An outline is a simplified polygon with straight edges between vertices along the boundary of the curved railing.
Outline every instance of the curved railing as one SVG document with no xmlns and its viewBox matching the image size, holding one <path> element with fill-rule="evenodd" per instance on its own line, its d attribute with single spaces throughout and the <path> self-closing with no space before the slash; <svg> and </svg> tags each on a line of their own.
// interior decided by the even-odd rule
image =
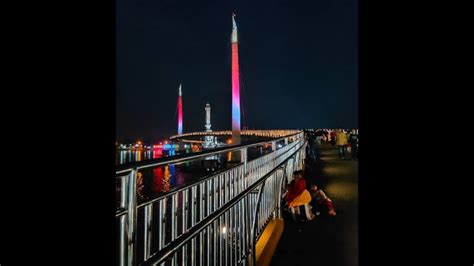
<svg viewBox="0 0 474 266">
<path fill-rule="evenodd" d="M 295 134 L 299 132 L 299 130 L 242 130 L 240 135 L 255 136 L 263 137 L 280 138 L 286 136 Z M 182 138 L 192 136 L 207 136 L 211 135 L 215 136 L 228 135 L 232 135 L 232 131 L 212 131 L 210 132 L 203 131 L 199 132 L 195 132 L 185 133 L 177 135 L 174 135 L 170 137 L 171 140 L 179 138 Z"/>
<path fill-rule="evenodd" d="M 175 158 L 138 164 L 132 167 L 125 167 L 116 171 L 121 189 L 120 203 L 117 209 L 116 216 L 119 221 L 119 265 L 157 264 L 168 265 L 246 265 L 255 261 L 255 243 L 269 220 L 279 214 L 279 202 L 283 179 L 287 175 L 287 171 L 277 171 L 277 169 L 301 168 L 305 141 L 303 132 L 299 131 L 290 135 L 269 141 L 237 146 Z M 241 162 L 233 167 L 178 189 L 169 192 L 141 204 L 137 204 L 136 195 L 136 175 L 139 170 L 161 165 L 182 163 L 190 160 L 194 160 L 229 151 L 240 153 Z M 253 160 L 247 161 L 247 151 L 250 147 L 271 143 L 273 151 Z"/>
</svg>

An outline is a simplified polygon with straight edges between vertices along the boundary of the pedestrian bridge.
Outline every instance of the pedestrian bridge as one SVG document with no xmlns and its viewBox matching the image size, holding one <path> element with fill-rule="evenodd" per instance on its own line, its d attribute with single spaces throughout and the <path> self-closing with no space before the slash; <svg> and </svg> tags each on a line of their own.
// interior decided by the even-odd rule
<svg viewBox="0 0 474 266">
<path fill-rule="evenodd" d="M 251 136 L 267 137 L 274 138 L 278 138 L 295 134 L 300 131 L 294 130 L 242 130 L 240 135 Z M 170 137 L 171 140 L 180 139 L 185 137 L 194 136 L 219 136 L 232 135 L 232 131 L 212 131 L 210 132 L 202 131 L 200 132 L 193 132 L 176 135 Z"/>
<path fill-rule="evenodd" d="M 126 168 L 116 169 L 116 180 L 120 191 L 116 213 L 117 227 L 117 265 L 257 265 L 268 264 L 268 252 L 273 253 L 281 231 L 280 199 L 287 183 L 291 181 L 293 171 L 303 169 L 306 143 L 304 133 L 296 130 L 246 130 L 243 134 L 271 137 L 271 139 L 256 143 L 238 145 L 207 151 L 147 161 Z M 230 152 L 238 156 L 238 161 L 229 168 L 213 174 L 195 182 L 163 194 L 158 197 L 139 204 L 137 202 L 137 175 L 141 170 L 165 165 L 186 163 L 192 160 L 201 160 L 217 154 Z M 263 146 L 271 146 L 271 151 L 257 158 L 249 159 L 247 151 Z M 189 136 L 209 134 L 209 132 L 196 132 L 173 136 L 172 139 Z M 230 131 L 211 132 L 216 135 L 221 134 L 231 135 Z"/>
</svg>

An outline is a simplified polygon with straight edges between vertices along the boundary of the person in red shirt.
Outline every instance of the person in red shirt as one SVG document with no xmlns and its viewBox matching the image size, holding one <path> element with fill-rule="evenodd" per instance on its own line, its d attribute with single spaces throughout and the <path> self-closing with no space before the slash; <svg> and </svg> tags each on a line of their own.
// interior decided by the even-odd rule
<svg viewBox="0 0 474 266">
<path fill-rule="evenodd" d="M 306 183 L 303 177 L 302 171 L 298 171 L 294 172 L 294 180 L 292 180 L 288 186 L 288 190 L 286 194 L 285 195 L 285 199 L 287 206 L 291 202 L 298 196 L 306 189 Z"/>
<path fill-rule="evenodd" d="M 311 211 L 309 203 L 311 202 L 311 196 L 309 192 L 306 188 L 306 182 L 303 176 L 303 172 L 302 170 L 294 172 L 294 179 L 288 186 L 287 192 L 284 196 L 285 201 L 286 205 L 291 213 L 294 220 L 300 220 L 307 221 L 312 220 L 315 216 Z"/>
<path fill-rule="evenodd" d="M 337 215 L 332 200 L 328 197 L 327 196 L 322 189 L 318 189 L 317 185 L 312 185 L 310 189 L 311 194 L 313 201 L 312 199 L 312 204 L 315 209 L 317 204 L 318 205 L 325 205 L 328 211 L 328 215 L 333 216 Z"/>
</svg>

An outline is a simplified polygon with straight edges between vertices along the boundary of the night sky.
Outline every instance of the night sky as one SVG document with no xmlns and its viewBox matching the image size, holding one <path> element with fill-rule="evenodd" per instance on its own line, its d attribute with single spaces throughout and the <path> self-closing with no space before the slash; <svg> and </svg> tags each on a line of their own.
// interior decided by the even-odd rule
<svg viewBox="0 0 474 266">
<path fill-rule="evenodd" d="M 296 0 L 260 1 L 249 0 L 231 1 L 227 0 L 205 1 L 159 0 L 117 0 L 116 81 L 116 120 L 118 140 L 134 140 L 138 139 L 155 141 L 177 133 L 177 100 L 179 83 L 183 83 L 183 132 L 203 131 L 205 122 L 205 103 L 210 102 L 212 109 L 212 130 L 231 130 L 231 51 L 230 40 L 232 28 L 231 14 L 235 11 L 239 34 L 239 53 L 241 80 L 242 125 L 253 129 L 343 127 L 348 128 L 357 127 L 357 59 L 357 0 L 316 0 L 300 1 Z"/>
</svg>

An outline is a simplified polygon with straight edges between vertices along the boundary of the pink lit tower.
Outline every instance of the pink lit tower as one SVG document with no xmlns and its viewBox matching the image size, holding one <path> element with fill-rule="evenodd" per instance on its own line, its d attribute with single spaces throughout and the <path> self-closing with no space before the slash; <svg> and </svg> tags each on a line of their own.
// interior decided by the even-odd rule
<svg viewBox="0 0 474 266">
<path fill-rule="evenodd" d="M 241 143 L 240 132 L 241 129 L 240 124 L 240 97 L 239 74 L 238 49 L 237 27 L 235 19 L 235 15 L 233 12 L 232 16 L 233 28 L 231 37 L 232 55 L 232 65 L 231 69 L 232 73 L 232 144 L 236 145 Z"/>
<path fill-rule="evenodd" d="M 182 122 L 183 124 L 182 109 L 182 87 L 180 83 L 179 89 L 178 106 L 178 134 L 182 134 L 183 132 L 183 127 Z"/>
</svg>

